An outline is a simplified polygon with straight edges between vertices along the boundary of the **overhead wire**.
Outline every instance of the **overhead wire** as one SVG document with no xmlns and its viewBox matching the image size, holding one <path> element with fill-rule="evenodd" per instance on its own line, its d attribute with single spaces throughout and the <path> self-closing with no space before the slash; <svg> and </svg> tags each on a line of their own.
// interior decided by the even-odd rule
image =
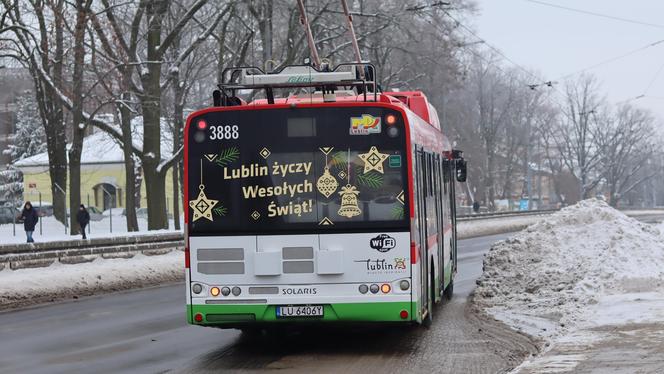
<svg viewBox="0 0 664 374">
<path fill-rule="evenodd" d="M 572 73 L 566 74 L 555 79 L 560 80 L 566 79 L 579 74 L 611 63 L 619 60 L 633 55 L 640 52 L 664 43 L 664 39 L 662 39 L 657 41 L 633 50 L 615 57 L 602 61 L 579 70 Z"/>
<path fill-rule="evenodd" d="M 546 6 L 565 10 L 569 11 L 593 16 L 618 21 L 639 25 L 664 29 L 664 25 L 640 21 L 606 14 L 569 7 L 553 3 L 551 3 L 539 0 L 524 0 L 524 1 L 532 3 Z"/>
</svg>

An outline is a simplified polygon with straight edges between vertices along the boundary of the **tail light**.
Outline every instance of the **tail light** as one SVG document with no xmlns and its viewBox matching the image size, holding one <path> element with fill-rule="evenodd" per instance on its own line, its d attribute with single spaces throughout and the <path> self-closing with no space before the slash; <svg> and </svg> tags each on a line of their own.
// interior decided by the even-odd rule
<svg viewBox="0 0 664 374">
<path fill-rule="evenodd" d="M 185 264 L 185 268 L 188 269 L 190 268 L 190 251 L 188 246 L 184 248 Z"/>
<path fill-rule="evenodd" d="M 202 314 L 198 313 L 196 315 L 195 313 L 194 320 L 198 323 L 199 323 L 203 321 L 203 317 Z"/>
<path fill-rule="evenodd" d="M 410 253 L 411 257 L 411 264 L 417 264 L 418 256 L 417 251 L 417 247 L 414 241 L 411 241 L 411 249 Z"/>
<path fill-rule="evenodd" d="M 407 319 L 409 315 L 408 311 L 404 310 L 403 309 L 400 313 L 400 317 L 403 319 Z"/>
</svg>

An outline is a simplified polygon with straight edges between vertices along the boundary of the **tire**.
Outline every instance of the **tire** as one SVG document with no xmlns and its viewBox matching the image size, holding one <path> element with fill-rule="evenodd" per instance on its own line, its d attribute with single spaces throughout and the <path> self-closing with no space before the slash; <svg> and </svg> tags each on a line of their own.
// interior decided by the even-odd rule
<svg viewBox="0 0 664 374">
<path fill-rule="evenodd" d="M 448 301 L 452 299 L 454 290 L 454 280 L 452 277 L 451 280 L 448 286 L 445 290 L 443 294 L 446 300 L 448 300 Z"/>
</svg>

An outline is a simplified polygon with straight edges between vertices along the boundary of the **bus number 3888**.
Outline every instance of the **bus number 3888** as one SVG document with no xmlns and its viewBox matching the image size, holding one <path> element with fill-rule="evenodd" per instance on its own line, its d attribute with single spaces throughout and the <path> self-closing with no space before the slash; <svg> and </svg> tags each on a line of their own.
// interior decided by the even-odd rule
<svg viewBox="0 0 664 374">
<path fill-rule="evenodd" d="M 210 126 L 210 140 L 229 140 L 233 139 L 234 140 L 239 138 L 239 131 L 237 125 L 229 125 L 223 126 Z"/>
</svg>

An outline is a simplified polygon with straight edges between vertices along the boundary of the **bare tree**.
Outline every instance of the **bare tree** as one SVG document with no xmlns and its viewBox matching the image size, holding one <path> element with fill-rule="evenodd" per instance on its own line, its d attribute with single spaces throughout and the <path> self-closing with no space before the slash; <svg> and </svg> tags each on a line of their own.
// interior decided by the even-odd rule
<svg viewBox="0 0 664 374">
<path fill-rule="evenodd" d="M 654 139 L 656 139 L 653 126 L 654 120 L 649 113 L 626 104 L 620 107 L 602 129 L 597 131 L 594 136 L 600 156 L 602 173 L 606 186 L 610 204 L 616 207 L 623 196 L 653 177 L 658 173 L 654 170 L 646 170 L 649 160 L 653 157 L 655 148 Z"/>
<path fill-rule="evenodd" d="M 14 37 L 4 41 L 10 45 L 5 56 L 19 61 L 30 71 L 35 87 L 36 100 L 45 128 L 54 212 L 55 218 L 64 223 L 66 219 L 65 205 L 67 184 L 67 163 L 65 126 L 63 105 L 56 91 L 63 89 L 65 49 L 64 43 L 65 21 L 65 0 L 46 1 L 42 0 L 21 1 L 17 0 L 1 0 L 5 10 L 2 18 L 11 23 L 9 27 Z M 23 12 L 29 13 L 30 23 L 24 18 Z"/>
<path fill-rule="evenodd" d="M 593 136 L 602 125 L 598 120 L 601 116 L 600 112 L 605 99 L 600 97 L 598 83 L 594 77 L 584 75 L 576 81 L 568 83 L 566 87 L 566 104 L 562 111 L 564 120 L 560 122 L 556 137 L 562 158 L 567 168 L 579 180 L 579 189 L 581 198 L 589 197 L 591 191 L 601 182 L 601 174 L 597 169 L 600 162 L 600 155 L 597 151 Z"/>
</svg>

